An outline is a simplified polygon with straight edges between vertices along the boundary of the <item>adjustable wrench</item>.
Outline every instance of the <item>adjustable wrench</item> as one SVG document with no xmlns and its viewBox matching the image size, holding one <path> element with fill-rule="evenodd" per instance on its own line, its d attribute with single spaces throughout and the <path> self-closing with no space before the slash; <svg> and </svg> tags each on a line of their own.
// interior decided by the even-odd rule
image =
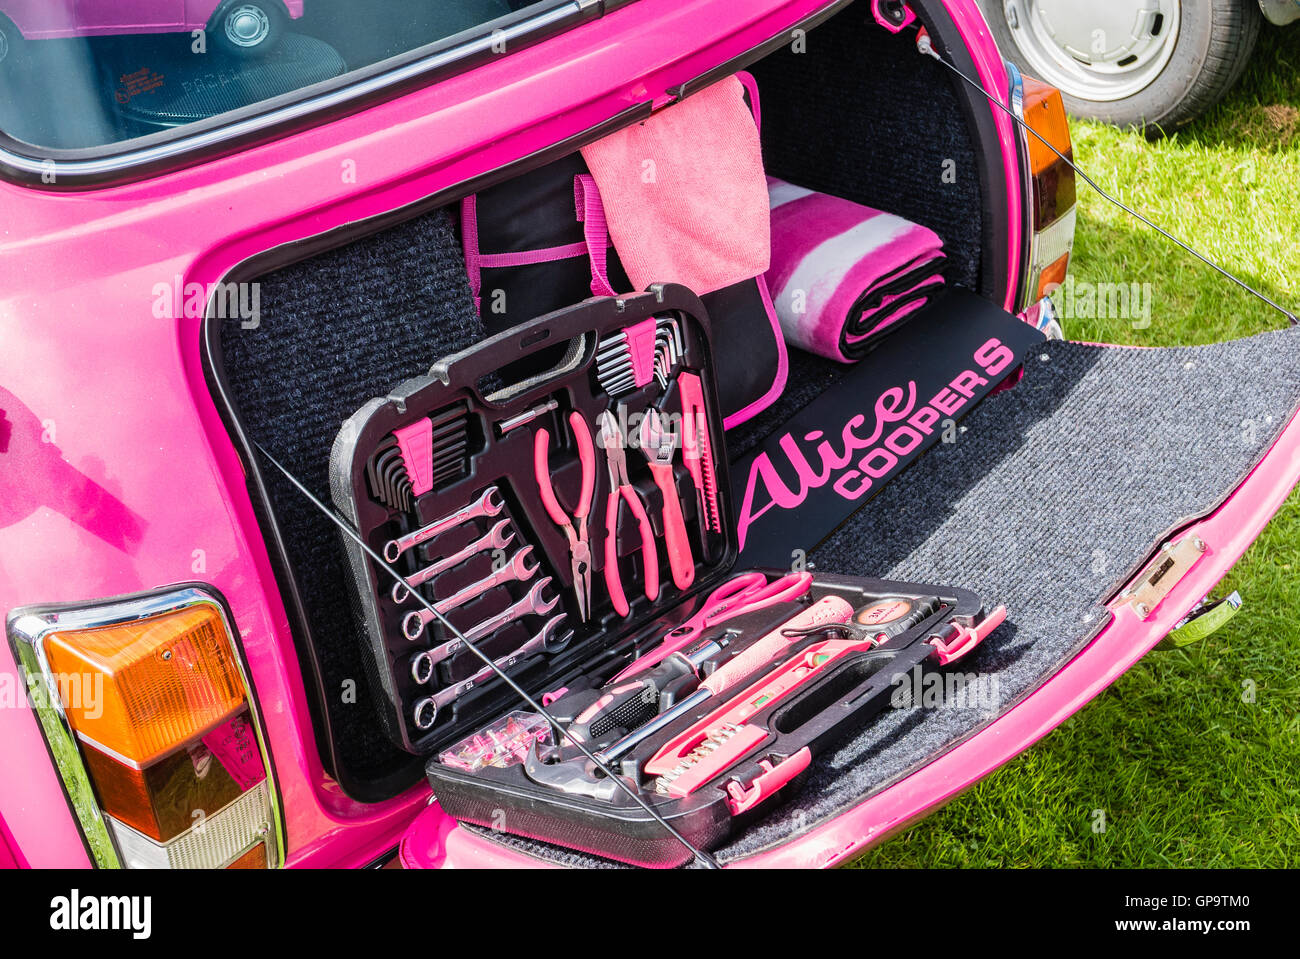
<svg viewBox="0 0 1300 959">
<path fill-rule="evenodd" d="M 405 577 L 406 583 L 398 582 L 393 585 L 392 596 L 394 603 L 401 604 L 410 596 L 407 586 L 417 587 L 435 578 L 446 571 L 481 553 L 491 550 L 502 549 L 511 544 L 515 538 L 508 519 L 504 519 L 497 523 L 489 533 L 452 555 L 440 559 L 432 565 Z"/>
<path fill-rule="evenodd" d="M 487 488 L 479 498 L 463 508 L 420 529 L 388 542 L 385 546 L 383 555 L 387 562 L 394 563 L 407 551 L 428 541 L 447 531 L 473 519 L 494 517 L 504 511 L 505 503 L 497 487 L 492 486 Z"/>
<path fill-rule="evenodd" d="M 496 669 L 486 665 L 470 677 L 452 685 L 417 703 L 414 709 L 416 724 L 420 729 L 427 729 L 435 722 L 438 712 L 444 707 L 484 682 L 496 676 L 498 670 L 504 672 L 534 653 L 557 646 L 554 639 L 556 631 L 567 616 L 563 613 L 548 621 L 536 635 L 514 651 L 494 661 Z M 429 726 L 422 726 L 420 722 L 427 722 Z"/>
<path fill-rule="evenodd" d="M 460 607 L 500 585 L 514 581 L 524 582 L 530 580 L 540 568 L 540 564 L 526 565 L 535 547 L 528 546 L 516 553 L 505 566 L 484 579 L 467 587 L 454 595 L 434 604 L 435 612 L 428 609 L 415 610 L 407 614 L 403 621 L 403 632 L 408 640 L 417 640 L 429 622 L 441 615 Z"/>
<path fill-rule="evenodd" d="M 525 597 L 495 616 L 479 624 L 463 635 L 471 643 L 490 635 L 509 623 L 529 615 L 546 615 L 559 603 L 559 596 L 546 600 L 541 595 L 552 581 L 551 577 L 546 577 L 536 583 Z M 421 653 L 412 660 L 412 676 L 420 684 L 426 683 L 433 677 L 433 670 L 436 665 L 454 655 L 464 647 L 464 642 L 458 637 Z"/>
</svg>

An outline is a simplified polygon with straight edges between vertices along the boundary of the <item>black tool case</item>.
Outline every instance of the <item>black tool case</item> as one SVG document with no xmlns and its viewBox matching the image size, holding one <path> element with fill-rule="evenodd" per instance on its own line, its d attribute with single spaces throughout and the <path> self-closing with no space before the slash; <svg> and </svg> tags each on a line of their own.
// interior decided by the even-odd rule
<svg viewBox="0 0 1300 959">
<path fill-rule="evenodd" d="M 813 574 L 806 595 L 726 620 L 701 632 L 691 651 L 717 650 L 674 696 L 680 702 L 765 637 L 780 636 L 781 654 L 673 720 L 607 765 L 641 801 L 601 775 L 482 660 L 402 592 L 391 572 L 419 580 L 423 571 L 442 570 L 418 589 L 523 691 L 560 713 L 573 696 L 597 689 L 706 605 L 713 591 L 731 579 L 737 553 L 713 363 L 708 317 L 699 299 L 681 286 L 667 285 L 627 298 L 600 298 L 533 320 L 486 340 L 364 406 L 344 424 L 332 451 L 331 478 L 334 502 L 385 566 L 344 536 L 372 675 L 390 737 L 408 751 L 429 757 L 427 776 L 443 809 L 455 818 L 638 865 L 675 867 L 691 859 L 690 849 L 642 804 L 700 850 L 716 846 L 752 809 L 791 794 L 818 753 L 886 707 L 909 705 L 909 679 L 959 657 L 997 624 L 980 597 L 964 590 Z M 637 424 L 653 405 L 678 434 L 671 475 L 690 549 L 692 583 L 679 589 L 667 557 L 665 498 L 636 442 Z M 606 583 L 606 512 L 612 483 L 597 421 L 609 409 L 629 443 L 626 472 L 647 517 L 657 556 L 653 567 L 633 510 L 620 500 L 615 553 L 628 612 L 620 616 Z M 579 435 L 583 423 L 594 441 L 593 490 L 586 519 L 591 585 L 589 616 L 583 622 L 575 589 L 570 537 L 544 505 L 536 473 L 540 430 L 559 507 L 571 524 L 584 490 Z M 532 753 L 470 768 L 452 761 L 463 744 L 493 739 L 487 731 L 529 725 L 542 736 Z M 884 612 L 883 626 L 820 629 L 805 636 L 784 636 L 782 625 L 814 604 Z M 673 705 L 667 694 L 644 711 L 635 703 L 592 732 L 587 747 L 595 752 Z M 654 334 L 654 362 L 622 369 L 620 342 L 645 342 Z M 791 686 L 773 697 L 743 701 L 752 688 L 787 670 Z M 577 787 L 554 783 L 552 773 L 582 769 Z M 716 729 L 707 722 L 719 711 L 744 718 Z M 690 761 L 652 775 L 644 769 L 680 757 Z M 439 534 L 417 544 L 413 535 L 432 526 Z M 763 570 L 773 582 L 788 571 Z M 848 648 L 830 657 L 826 643 Z"/>
</svg>

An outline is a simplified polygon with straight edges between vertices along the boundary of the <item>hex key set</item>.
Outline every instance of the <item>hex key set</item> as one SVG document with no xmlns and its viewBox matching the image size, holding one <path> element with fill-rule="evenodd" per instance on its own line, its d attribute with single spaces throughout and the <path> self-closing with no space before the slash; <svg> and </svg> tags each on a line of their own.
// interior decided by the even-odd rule
<svg viewBox="0 0 1300 959">
<path fill-rule="evenodd" d="M 687 850 L 664 823 L 703 849 L 722 841 L 736 819 L 792 790 L 821 750 L 889 704 L 899 676 L 952 663 L 980 642 L 1004 616 L 968 591 L 771 570 L 734 570 L 736 547 L 707 316 L 698 298 L 683 286 L 663 285 L 632 297 L 595 299 L 523 324 L 437 363 L 430 372 L 370 401 L 342 426 L 331 456 L 331 496 L 369 551 L 344 536 L 370 670 L 386 731 L 404 749 L 430 758 L 426 770 L 444 809 L 454 816 L 638 865 L 677 866 Z M 503 675 L 542 706 L 527 710 Z"/>
</svg>

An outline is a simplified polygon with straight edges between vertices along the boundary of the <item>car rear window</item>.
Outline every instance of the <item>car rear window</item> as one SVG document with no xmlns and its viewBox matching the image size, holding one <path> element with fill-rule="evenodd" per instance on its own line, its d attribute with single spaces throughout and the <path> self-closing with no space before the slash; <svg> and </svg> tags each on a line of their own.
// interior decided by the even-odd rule
<svg viewBox="0 0 1300 959">
<path fill-rule="evenodd" d="M 255 126 L 259 114 L 272 123 L 274 111 L 318 99 L 323 107 L 345 102 L 363 83 L 373 96 L 391 75 L 394 83 L 428 72 L 464 69 L 486 57 L 508 53 L 532 40 L 591 18 L 592 5 L 573 0 L 127 0 L 0 0 L 0 144 L 7 166 L 21 165 L 16 157 L 56 166 L 119 170 L 130 166 L 130 159 L 109 165 L 88 163 L 89 158 L 124 155 L 148 145 L 156 160 L 160 143 L 179 143 L 237 121 Z"/>
</svg>

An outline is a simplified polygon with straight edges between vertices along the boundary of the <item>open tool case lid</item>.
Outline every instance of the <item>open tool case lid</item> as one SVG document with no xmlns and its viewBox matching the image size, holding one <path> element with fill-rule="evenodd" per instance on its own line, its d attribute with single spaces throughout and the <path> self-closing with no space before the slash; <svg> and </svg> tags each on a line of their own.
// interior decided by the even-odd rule
<svg viewBox="0 0 1300 959">
<path fill-rule="evenodd" d="M 477 554 L 436 578 L 435 603 L 482 580 L 531 545 L 525 566 L 541 566 L 530 580 L 503 584 L 446 615 L 463 632 L 526 598 L 547 576 L 544 598 L 558 600 L 547 617 L 531 616 L 475 642 L 532 696 L 562 684 L 569 678 L 627 654 L 668 607 L 725 579 L 736 557 L 734 531 L 706 311 L 697 297 L 681 285 L 655 285 L 648 292 L 621 298 L 599 298 L 532 320 L 439 362 L 428 375 L 404 382 L 386 396 L 372 400 L 344 423 L 331 452 L 331 491 L 335 503 L 369 547 L 381 555 L 390 542 L 473 504 L 495 485 L 505 509 L 450 529 L 435 541 L 404 552 L 392 568 L 407 576 L 490 535 L 499 522 L 508 521 L 509 545 Z M 629 615 L 620 618 L 614 610 L 604 581 L 605 509 L 611 484 L 596 420 L 604 410 L 626 405 L 632 418 L 654 402 L 671 416 L 682 412 L 681 376 L 666 378 L 666 390 L 656 378 L 611 398 L 596 377 L 597 344 L 658 318 L 676 320 L 678 369 L 698 377 L 705 409 L 699 467 L 712 475 L 715 531 L 702 532 L 700 499 L 678 446 L 675 477 L 695 560 L 694 582 L 685 592 L 674 585 L 662 546 L 659 550 L 659 600 L 652 604 L 643 593 L 644 569 L 635 521 L 620 529 L 618 546 Z M 452 640 L 432 621 L 416 642 L 406 638 L 402 621 L 419 605 L 393 602 L 394 577 L 348 537 L 344 537 L 371 673 L 386 730 L 401 747 L 422 756 L 438 751 L 521 703 L 500 677 L 487 677 L 441 708 L 429 729 L 419 729 L 412 711 L 430 691 L 463 682 L 483 670 L 482 661 L 464 648 L 440 663 L 433 683 L 420 684 L 410 670 L 417 653 Z M 534 477 L 534 440 L 539 427 L 548 430 L 552 482 L 563 510 L 571 516 L 579 498 L 582 471 L 568 419 L 572 411 L 582 415 L 596 441 L 594 491 L 587 523 L 592 566 L 591 618 L 583 624 L 577 613 L 567 534 L 546 514 Z M 628 449 L 628 473 L 645 503 L 657 542 L 663 543 L 662 497 L 639 450 Z M 519 659 L 510 656 L 561 612 L 566 618 L 538 646 Z M 553 400 L 558 405 L 517 428 L 508 428 L 517 417 Z"/>
</svg>

